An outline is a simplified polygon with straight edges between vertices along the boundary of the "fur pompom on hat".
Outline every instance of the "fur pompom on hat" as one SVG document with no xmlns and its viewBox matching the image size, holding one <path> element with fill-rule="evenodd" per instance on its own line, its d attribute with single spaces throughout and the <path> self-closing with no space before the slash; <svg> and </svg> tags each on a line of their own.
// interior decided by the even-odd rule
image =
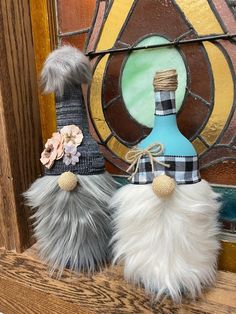
<svg viewBox="0 0 236 314">
<path fill-rule="evenodd" d="M 70 86 L 84 84 L 88 84 L 91 80 L 92 77 L 91 72 L 89 61 L 84 54 L 81 53 L 77 48 L 70 46 L 62 46 L 56 50 L 51 53 L 47 58 L 44 65 L 43 69 L 41 73 L 41 82 L 42 88 L 46 94 L 54 92 L 58 96 L 62 96 L 64 92 L 66 86 Z"/>
</svg>

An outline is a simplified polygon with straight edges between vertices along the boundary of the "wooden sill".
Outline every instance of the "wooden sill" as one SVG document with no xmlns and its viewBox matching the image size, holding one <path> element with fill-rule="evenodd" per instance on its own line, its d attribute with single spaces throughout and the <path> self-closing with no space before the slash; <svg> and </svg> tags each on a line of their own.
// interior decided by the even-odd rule
<svg viewBox="0 0 236 314">
<path fill-rule="evenodd" d="M 83 275 L 78 275 L 66 271 L 60 281 L 49 277 L 46 266 L 41 263 L 38 259 L 34 248 L 20 254 L 0 248 L 0 312 L 7 314 L 21 314 L 33 313 L 42 314 L 91 313 L 180 313 L 212 313 L 222 314 L 225 313 L 236 313 L 236 274 L 219 271 L 216 286 L 204 294 L 200 300 L 192 301 L 184 300 L 182 305 L 175 305 L 168 300 L 152 305 L 150 299 L 144 293 L 143 289 L 133 287 L 122 279 L 122 266 L 111 267 L 89 278 Z"/>
</svg>

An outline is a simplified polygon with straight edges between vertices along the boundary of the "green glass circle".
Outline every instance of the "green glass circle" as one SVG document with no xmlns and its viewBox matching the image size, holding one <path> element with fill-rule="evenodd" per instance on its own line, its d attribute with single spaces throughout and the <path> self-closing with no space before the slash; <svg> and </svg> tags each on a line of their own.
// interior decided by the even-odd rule
<svg viewBox="0 0 236 314">
<path fill-rule="evenodd" d="M 140 123 L 149 127 L 153 127 L 154 119 L 154 113 L 155 105 L 153 87 L 153 79 L 156 72 L 168 69 L 176 69 L 178 74 L 178 88 L 176 92 L 176 105 L 177 111 L 180 109 L 185 95 L 187 80 L 187 71 L 182 56 L 176 48 L 170 47 L 171 48 L 164 47 L 162 48 L 158 48 L 135 51 L 131 53 L 126 62 L 123 71 L 121 79 L 121 87 L 123 100 L 128 111 L 134 119 Z M 163 37 L 159 36 L 151 36 L 141 41 L 137 46 L 145 46 L 157 44 L 168 43 L 169 41 Z"/>
</svg>

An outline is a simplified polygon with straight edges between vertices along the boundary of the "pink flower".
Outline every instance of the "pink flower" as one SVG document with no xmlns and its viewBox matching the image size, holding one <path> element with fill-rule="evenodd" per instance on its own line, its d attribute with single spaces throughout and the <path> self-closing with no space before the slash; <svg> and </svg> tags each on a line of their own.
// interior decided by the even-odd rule
<svg viewBox="0 0 236 314">
<path fill-rule="evenodd" d="M 64 155 L 63 142 L 63 138 L 59 132 L 55 133 L 53 133 L 52 137 L 46 141 L 45 148 L 41 155 L 40 161 L 46 168 L 50 169 L 54 163 L 54 161 L 60 159 Z"/>
<path fill-rule="evenodd" d="M 83 134 L 80 128 L 74 125 L 67 125 L 62 128 L 61 131 L 60 131 L 63 137 L 65 145 L 66 144 L 72 145 L 76 147 L 80 145 L 83 139 Z"/>
<path fill-rule="evenodd" d="M 65 152 L 64 154 L 63 161 L 67 166 L 71 164 L 74 165 L 78 162 L 79 162 L 79 157 L 82 155 L 78 152 L 77 151 L 77 147 L 72 145 L 65 144 L 64 147 Z"/>
</svg>

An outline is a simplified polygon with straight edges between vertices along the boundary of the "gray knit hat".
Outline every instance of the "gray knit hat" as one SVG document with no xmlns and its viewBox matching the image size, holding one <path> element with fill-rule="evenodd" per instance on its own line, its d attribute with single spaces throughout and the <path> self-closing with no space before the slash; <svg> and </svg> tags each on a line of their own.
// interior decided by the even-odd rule
<svg viewBox="0 0 236 314">
<path fill-rule="evenodd" d="M 46 93 L 52 92 L 56 92 L 56 110 L 57 130 L 47 142 L 41 156 L 41 162 L 45 165 L 45 175 L 58 175 L 69 171 L 75 174 L 84 175 L 91 175 L 105 172 L 104 165 L 104 160 L 99 151 L 98 144 L 92 138 L 89 133 L 87 116 L 81 87 L 81 83 L 89 83 L 91 76 L 91 72 L 88 59 L 77 49 L 69 46 L 65 46 L 52 52 L 46 60 L 42 74 L 42 84 Z"/>
</svg>

